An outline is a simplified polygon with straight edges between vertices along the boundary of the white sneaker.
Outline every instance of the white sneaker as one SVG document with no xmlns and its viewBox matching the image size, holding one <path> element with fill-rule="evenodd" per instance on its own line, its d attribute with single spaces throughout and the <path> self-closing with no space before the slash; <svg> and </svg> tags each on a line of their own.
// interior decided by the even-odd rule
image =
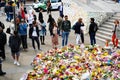
<svg viewBox="0 0 120 80">
<path fill-rule="evenodd" d="M 17 64 L 17 62 L 18 61 L 14 60 L 14 64 Z"/>
<path fill-rule="evenodd" d="M 18 65 L 16 66 L 20 66 L 20 63 L 19 62 L 15 63 Z"/>
</svg>

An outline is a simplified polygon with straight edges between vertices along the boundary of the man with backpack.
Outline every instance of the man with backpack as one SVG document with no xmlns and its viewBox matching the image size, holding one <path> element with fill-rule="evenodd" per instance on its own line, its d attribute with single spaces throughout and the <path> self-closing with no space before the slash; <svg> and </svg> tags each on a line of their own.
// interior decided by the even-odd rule
<svg viewBox="0 0 120 80">
<path fill-rule="evenodd" d="M 96 23 L 94 22 L 94 18 L 90 18 L 90 23 L 91 21 L 89 28 L 89 32 L 91 45 L 95 45 L 96 43 L 96 41 L 95 36 L 98 29 L 98 27 Z"/>
<path fill-rule="evenodd" d="M 68 16 L 66 14 L 65 19 L 62 23 L 62 46 L 66 46 L 68 43 L 68 39 L 71 27 L 71 23 L 68 19 Z"/>
</svg>

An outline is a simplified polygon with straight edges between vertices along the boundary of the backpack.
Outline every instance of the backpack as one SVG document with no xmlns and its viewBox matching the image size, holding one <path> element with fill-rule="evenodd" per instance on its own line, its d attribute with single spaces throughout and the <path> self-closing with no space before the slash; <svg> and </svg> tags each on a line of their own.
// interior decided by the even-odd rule
<svg viewBox="0 0 120 80">
<path fill-rule="evenodd" d="M 98 26 L 95 22 L 94 31 L 96 32 L 98 30 Z"/>
</svg>

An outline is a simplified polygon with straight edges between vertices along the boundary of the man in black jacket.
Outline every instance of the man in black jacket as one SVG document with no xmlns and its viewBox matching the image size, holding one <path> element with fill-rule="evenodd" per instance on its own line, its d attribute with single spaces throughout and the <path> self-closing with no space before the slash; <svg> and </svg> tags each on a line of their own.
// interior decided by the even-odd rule
<svg viewBox="0 0 120 80">
<path fill-rule="evenodd" d="M 91 22 L 91 23 L 89 27 L 89 32 L 91 45 L 95 45 L 96 43 L 96 41 L 95 36 L 98 29 L 98 27 L 96 23 L 94 22 L 94 18 L 90 18 Z"/>
<path fill-rule="evenodd" d="M 68 16 L 66 14 L 65 19 L 62 23 L 62 46 L 66 46 L 68 43 L 68 39 L 71 28 L 71 23 L 68 19 Z"/>
<path fill-rule="evenodd" d="M 0 26 L 0 55 L 4 61 L 6 57 L 5 54 L 5 46 L 7 39 L 6 38 L 6 34 L 4 33 L 2 28 Z"/>
</svg>

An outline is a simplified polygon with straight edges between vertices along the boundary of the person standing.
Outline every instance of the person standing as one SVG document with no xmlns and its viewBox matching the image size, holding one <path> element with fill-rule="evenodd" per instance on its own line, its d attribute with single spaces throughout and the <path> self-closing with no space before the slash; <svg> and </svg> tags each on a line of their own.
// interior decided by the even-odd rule
<svg viewBox="0 0 120 80">
<path fill-rule="evenodd" d="M 91 45 L 95 46 L 94 45 L 96 44 L 96 40 L 95 36 L 98 29 L 98 27 L 96 23 L 94 22 L 94 18 L 90 18 L 90 22 L 91 22 L 89 26 L 89 31 L 90 41 Z"/>
<path fill-rule="evenodd" d="M 33 24 L 31 29 L 30 27 L 29 36 L 32 40 L 32 45 L 34 49 L 35 50 L 36 50 L 34 41 L 36 41 L 38 48 L 38 50 L 42 50 L 40 49 L 39 36 L 39 31 L 38 26 L 36 22 L 37 21 L 33 21 Z"/>
<path fill-rule="evenodd" d="M 14 60 L 14 64 L 17 64 L 19 66 L 20 65 L 19 61 L 20 51 L 21 40 L 20 36 L 19 36 L 17 31 L 14 31 L 14 34 L 10 36 L 9 41 L 9 45 L 11 49 L 12 56 Z"/>
<path fill-rule="evenodd" d="M 114 46 L 114 48 L 118 48 L 118 39 L 120 39 L 120 29 L 119 20 L 115 20 L 114 23 L 113 32 L 112 30 L 113 33 L 112 38 L 112 42 Z"/>
<path fill-rule="evenodd" d="M 41 20 L 40 24 L 41 22 L 40 31 L 39 33 L 40 37 L 41 45 L 45 45 L 44 41 L 45 41 L 46 29 L 46 22 L 45 24 L 44 20 Z"/>
<path fill-rule="evenodd" d="M 22 18 L 23 19 L 25 20 L 25 16 L 24 7 L 23 3 L 21 3 L 20 10 Z"/>
<path fill-rule="evenodd" d="M 41 9 L 40 8 L 39 17 L 38 18 L 40 22 L 43 20 L 43 13 L 42 15 L 43 10 Z"/>
<path fill-rule="evenodd" d="M 10 4 L 8 2 L 5 7 L 6 19 L 6 21 L 10 21 L 9 9 Z"/>
<path fill-rule="evenodd" d="M 61 36 L 62 30 L 62 26 L 63 18 L 60 16 L 57 21 L 58 28 L 58 32 L 59 36 Z"/>
<path fill-rule="evenodd" d="M 81 38 L 82 44 L 84 44 L 84 34 L 82 29 L 80 28 L 83 27 L 84 27 L 84 23 L 82 22 L 82 18 L 79 18 L 77 22 L 73 25 L 73 30 L 75 30 L 76 38 L 76 44 L 79 45 L 80 45 L 80 36 Z"/>
<path fill-rule="evenodd" d="M 61 5 L 59 7 L 59 15 L 63 18 L 64 17 L 63 10 L 63 2 L 61 2 Z"/>
<path fill-rule="evenodd" d="M 47 13 L 49 14 L 50 13 L 51 15 L 51 4 L 50 0 L 48 0 L 47 3 Z"/>
<path fill-rule="evenodd" d="M 47 23 L 49 23 L 49 27 L 50 37 L 52 35 L 53 25 L 55 21 L 51 14 L 50 13 Z"/>
<path fill-rule="evenodd" d="M 33 24 L 34 18 L 32 12 L 32 10 L 30 10 L 28 16 L 28 22 L 30 29 L 32 26 L 32 22 Z"/>
<path fill-rule="evenodd" d="M 3 29 L 4 28 L 0 27 L 0 55 L 4 61 L 6 59 L 5 52 L 5 45 L 7 40 L 6 35 L 3 31 Z"/>
<path fill-rule="evenodd" d="M 22 19 L 20 24 L 19 25 L 18 31 L 21 38 L 23 49 L 26 51 L 28 47 L 27 44 L 27 25 L 28 27 L 27 23 L 24 23 L 26 22 Z"/>
<path fill-rule="evenodd" d="M 65 19 L 62 23 L 62 46 L 66 46 L 68 43 L 68 39 L 71 27 L 71 23 L 68 19 L 68 17 L 69 16 L 65 15 Z"/>
<path fill-rule="evenodd" d="M 58 44 L 58 37 L 57 30 L 57 26 L 55 22 L 54 23 L 53 28 L 52 33 L 53 31 L 52 38 L 52 43 L 53 49 L 56 49 Z"/>
<path fill-rule="evenodd" d="M 9 2 L 10 6 L 9 7 L 9 11 L 10 21 L 10 23 L 13 18 L 13 11 L 12 2 Z"/>
</svg>

